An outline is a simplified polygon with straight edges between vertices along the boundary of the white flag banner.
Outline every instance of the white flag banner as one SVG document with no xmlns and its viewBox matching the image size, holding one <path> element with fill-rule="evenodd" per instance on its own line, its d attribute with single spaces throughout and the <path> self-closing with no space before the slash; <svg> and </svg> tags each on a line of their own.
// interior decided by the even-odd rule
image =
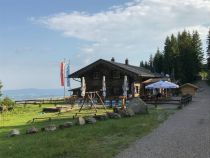
<svg viewBox="0 0 210 158">
<path fill-rule="evenodd" d="M 103 76 L 102 85 L 102 93 L 103 97 L 106 97 L 106 87 L 105 76 Z"/>
<path fill-rule="evenodd" d="M 82 77 L 81 86 L 81 96 L 84 97 L 85 97 L 86 90 L 86 86 L 85 79 L 86 78 Z"/>
<path fill-rule="evenodd" d="M 123 91 L 123 96 L 127 97 L 127 91 L 129 90 L 128 86 L 128 82 L 126 74 L 124 77 L 124 82 L 122 87 Z"/>
<path fill-rule="evenodd" d="M 66 72 L 67 82 L 67 87 L 70 87 L 70 77 L 69 79 L 70 71 L 70 63 L 69 63 L 66 68 Z"/>
</svg>

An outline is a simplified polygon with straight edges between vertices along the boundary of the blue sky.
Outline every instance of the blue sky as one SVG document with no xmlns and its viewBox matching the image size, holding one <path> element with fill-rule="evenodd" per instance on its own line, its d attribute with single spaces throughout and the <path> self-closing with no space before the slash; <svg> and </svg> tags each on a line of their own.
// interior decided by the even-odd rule
<svg viewBox="0 0 210 158">
<path fill-rule="evenodd" d="M 59 88 L 59 62 L 64 58 L 70 59 L 72 66 L 72 72 L 100 58 L 104 58 L 109 60 L 113 55 L 118 62 L 124 62 L 124 58 L 129 58 L 131 64 L 139 65 L 140 60 L 147 60 L 150 54 L 154 54 L 157 48 L 162 48 L 164 40 L 166 36 L 184 29 L 192 30 L 197 29 L 201 35 L 202 39 L 204 43 L 210 24 L 210 0 L 187 0 L 183 2 L 160 0 L 105 0 L 103 1 L 95 0 L 20 0 L 0 0 L 0 79 L 3 83 L 5 89 L 36 88 Z"/>
</svg>

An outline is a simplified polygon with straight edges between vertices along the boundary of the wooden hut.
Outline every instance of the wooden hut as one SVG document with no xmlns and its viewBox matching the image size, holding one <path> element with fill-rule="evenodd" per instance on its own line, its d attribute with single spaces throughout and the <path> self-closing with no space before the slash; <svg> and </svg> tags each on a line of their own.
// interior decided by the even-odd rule
<svg viewBox="0 0 210 158">
<path fill-rule="evenodd" d="M 195 94 L 198 89 L 198 87 L 190 83 L 185 83 L 187 84 L 184 84 L 180 86 L 180 90 L 182 94 L 183 95 L 190 94 L 191 95 L 195 95 Z"/>
<path fill-rule="evenodd" d="M 150 78 L 154 78 L 159 77 L 161 75 L 152 73 L 148 70 L 144 68 L 136 66 L 130 65 L 128 59 L 125 60 L 125 63 L 121 63 L 115 62 L 114 58 L 112 58 L 111 61 L 100 59 L 89 65 L 71 74 L 69 77 L 74 79 L 75 80 L 82 79 L 80 78 L 85 77 L 86 85 L 86 90 L 89 91 L 101 91 L 102 87 L 102 79 L 104 75 L 106 79 L 106 93 L 108 97 L 113 96 L 121 96 L 123 93 L 122 87 L 125 74 L 126 76 L 127 74 L 129 90 L 127 94 L 137 97 L 140 95 L 141 87 L 141 83 L 146 80 Z M 75 89 L 75 93 L 73 89 L 74 94 L 78 93 L 78 89 Z"/>
</svg>

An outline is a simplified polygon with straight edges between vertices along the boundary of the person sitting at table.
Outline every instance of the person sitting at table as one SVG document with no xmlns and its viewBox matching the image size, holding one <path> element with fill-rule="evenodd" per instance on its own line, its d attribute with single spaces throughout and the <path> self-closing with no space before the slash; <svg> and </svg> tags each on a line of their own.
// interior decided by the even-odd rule
<svg viewBox="0 0 210 158">
<path fill-rule="evenodd" d="M 162 95 L 159 91 L 156 95 L 156 99 L 157 99 L 161 98 Z"/>
</svg>

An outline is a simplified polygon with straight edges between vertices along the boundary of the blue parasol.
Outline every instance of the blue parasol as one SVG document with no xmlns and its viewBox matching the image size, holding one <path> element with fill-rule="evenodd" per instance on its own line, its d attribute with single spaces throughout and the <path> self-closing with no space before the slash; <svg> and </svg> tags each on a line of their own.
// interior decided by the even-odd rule
<svg viewBox="0 0 210 158">
<path fill-rule="evenodd" d="M 148 89 L 166 89 L 179 88 L 179 86 L 173 83 L 167 81 L 163 81 L 161 80 L 159 81 L 146 86 L 145 88 Z"/>
</svg>

